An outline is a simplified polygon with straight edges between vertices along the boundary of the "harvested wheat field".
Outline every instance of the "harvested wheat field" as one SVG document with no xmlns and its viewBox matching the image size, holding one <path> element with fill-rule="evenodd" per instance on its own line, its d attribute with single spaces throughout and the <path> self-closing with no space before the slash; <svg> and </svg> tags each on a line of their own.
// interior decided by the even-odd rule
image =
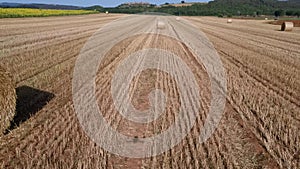
<svg viewBox="0 0 300 169">
<path fill-rule="evenodd" d="M 99 15 L 14 19 L 0 19 L 0 65 L 12 74 L 16 85 L 17 103 L 15 116 L 6 132 L 0 139 L 0 168 L 198 168 L 300 168 L 300 160 L 300 28 L 294 28 L 292 32 L 280 32 L 280 26 L 268 24 L 263 21 L 241 20 L 233 20 L 231 24 L 227 24 L 227 19 L 208 17 L 187 17 L 180 19 L 173 17 L 151 16 L 123 21 L 130 26 L 125 28 L 120 26 L 95 35 L 100 39 L 109 35 L 119 43 L 110 48 L 99 66 L 94 78 L 96 100 L 105 120 L 118 132 L 134 138 L 133 142 L 139 143 L 143 138 L 151 137 L 165 131 L 175 122 L 182 103 L 180 90 L 176 78 L 186 75 L 179 72 L 173 76 L 161 70 L 149 69 L 134 76 L 128 88 L 129 99 L 135 109 L 146 112 L 157 100 L 148 99 L 148 94 L 155 89 L 161 89 L 167 99 L 161 116 L 151 123 L 139 123 L 128 120 L 121 116 L 114 105 L 114 97 L 123 97 L 122 92 L 123 87 L 121 83 L 116 89 L 116 94 L 112 95 L 114 79 L 114 74 L 129 54 L 147 48 L 154 48 L 175 53 L 190 69 L 200 90 L 200 98 L 195 100 L 191 89 L 187 90 L 188 97 L 195 105 L 199 103 L 201 108 L 197 113 L 195 124 L 181 142 L 170 150 L 156 156 L 144 158 L 131 158 L 116 155 L 98 146 L 85 132 L 76 114 L 73 96 L 74 90 L 73 84 L 76 60 L 81 53 L 93 52 L 93 48 L 81 51 L 88 39 L 104 25 L 123 17 L 123 15 Z M 118 41 L 125 34 L 143 30 L 147 32 L 160 32 L 172 35 L 179 39 L 191 30 L 182 23 L 184 19 L 188 20 L 200 31 L 204 32 L 217 51 L 223 64 L 226 75 L 227 89 L 225 110 L 217 128 L 204 144 L 198 142 L 199 135 L 209 112 L 212 97 L 210 77 L 205 66 L 185 44 L 175 39 L 162 35 L 150 33 L 127 37 Z M 177 70 L 178 65 L 175 59 L 168 62 L 153 55 L 159 68 L 164 66 Z M 136 62 L 125 62 L 133 65 L 132 71 L 138 70 L 142 63 Z M 92 100 L 89 91 L 80 97 Z M 158 29 L 156 24 L 162 20 L 164 26 Z M 103 44 L 109 44 L 113 42 L 103 38 Z M 85 65 L 92 64 L 93 60 L 86 59 Z"/>
<path fill-rule="evenodd" d="M 0 129 L 1 135 L 3 134 L 10 125 L 10 121 L 12 121 L 15 114 L 16 102 L 16 98 L 15 85 L 9 72 L 8 72 L 4 69 L 1 66 L 0 69 L 0 82 L 1 86 L 0 95 L 0 108 L 1 112 L 0 117 L 1 122 L 0 123 Z"/>
</svg>

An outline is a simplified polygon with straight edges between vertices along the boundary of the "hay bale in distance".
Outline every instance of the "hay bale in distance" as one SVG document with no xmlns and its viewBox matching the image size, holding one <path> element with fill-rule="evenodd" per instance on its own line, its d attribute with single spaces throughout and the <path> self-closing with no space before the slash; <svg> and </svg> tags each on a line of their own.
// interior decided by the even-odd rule
<svg viewBox="0 0 300 169">
<path fill-rule="evenodd" d="M 165 23 L 161 21 L 158 21 L 157 24 L 157 28 L 160 29 L 165 29 L 166 27 Z"/>
<path fill-rule="evenodd" d="M 0 68 L 0 137 L 10 125 L 10 123 L 13 119 L 15 115 L 16 103 L 16 95 L 15 84 L 13 81 L 12 77 L 6 70 L 1 67 Z"/>
<path fill-rule="evenodd" d="M 180 17 L 176 17 L 176 20 L 179 21 L 181 20 Z"/>
<path fill-rule="evenodd" d="M 294 23 L 292 22 L 284 22 L 281 27 L 281 31 L 292 31 L 293 27 L 294 27 Z"/>
<path fill-rule="evenodd" d="M 228 19 L 227 22 L 228 23 L 232 23 L 232 19 Z"/>
</svg>

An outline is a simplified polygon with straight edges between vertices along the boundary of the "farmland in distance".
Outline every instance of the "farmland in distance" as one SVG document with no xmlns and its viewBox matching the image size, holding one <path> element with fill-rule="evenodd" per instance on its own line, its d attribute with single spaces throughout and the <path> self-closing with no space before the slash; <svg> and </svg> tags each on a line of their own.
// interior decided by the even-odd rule
<svg viewBox="0 0 300 169">
<path fill-rule="evenodd" d="M 93 14 L 98 13 L 97 11 L 85 10 L 63 10 L 45 9 L 39 9 L 21 8 L 0 8 L 0 18 L 11 18 L 30 17 L 40 17 L 55 16 L 74 15 Z"/>
</svg>

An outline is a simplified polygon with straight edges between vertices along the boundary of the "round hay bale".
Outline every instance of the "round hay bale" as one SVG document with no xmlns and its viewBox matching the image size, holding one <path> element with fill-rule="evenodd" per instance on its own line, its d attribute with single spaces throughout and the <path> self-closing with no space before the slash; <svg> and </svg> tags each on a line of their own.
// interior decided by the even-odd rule
<svg viewBox="0 0 300 169">
<path fill-rule="evenodd" d="M 268 18 L 265 18 L 265 20 L 268 20 Z"/>
<path fill-rule="evenodd" d="M 284 22 L 281 27 L 281 31 L 292 31 L 293 27 L 294 27 L 294 23 L 292 22 Z"/>
<path fill-rule="evenodd" d="M 181 20 L 180 17 L 176 17 L 176 20 L 179 21 Z"/>
<path fill-rule="evenodd" d="M 160 29 L 165 29 L 166 27 L 165 23 L 161 21 L 158 21 L 157 24 L 157 28 Z"/>
<path fill-rule="evenodd" d="M 108 16 L 109 12 L 108 11 L 105 12 Z"/>
<path fill-rule="evenodd" d="M 16 104 L 16 97 L 15 84 L 12 79 L 12 76 L 6 70 L 1 67 L 0 68 L 0 114 L 0 137 L 10 125 L 10 123 L 13 119 L 15 114 Z"/>
<path fill-rule="evenodd" d="M 228 19 L 227 22 L 228 23 L 232 23 L 232 19 Z"/>
</svg>

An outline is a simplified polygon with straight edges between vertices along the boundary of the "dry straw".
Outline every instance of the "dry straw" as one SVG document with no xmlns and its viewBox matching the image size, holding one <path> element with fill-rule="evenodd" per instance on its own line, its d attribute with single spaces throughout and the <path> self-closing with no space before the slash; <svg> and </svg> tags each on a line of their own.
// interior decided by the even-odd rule
<svg viewBox="0 0 300 169">
<path fill-rule="evenodd" d="M 157 28 L 160 29 L 165 29 L 166 27 L 165 23 L 161 21 L 158 21 L 157 24 Z"/>
<path fill-rule="evenodd" d="M 15 114 L 16 102 L 16 98 L 15 83 L 14 83 L 11 75 L 6 70 L 1 67 L 0 68 L 0 114 L 0 136 L 2 135 L 9 126 L 11 121 L 13 118 Z"/>
<path fill-rule="evenodd" d="M 227 22 L 228 23 L 232 23 L 232 19 L 228 19 Z"/>
<path fill-rule="evenodd" d="M 292 30 L 294 26 L 293 22 L 284 22 L 281 27 L 281 31 L 292 31 Z"/>
</svg>

